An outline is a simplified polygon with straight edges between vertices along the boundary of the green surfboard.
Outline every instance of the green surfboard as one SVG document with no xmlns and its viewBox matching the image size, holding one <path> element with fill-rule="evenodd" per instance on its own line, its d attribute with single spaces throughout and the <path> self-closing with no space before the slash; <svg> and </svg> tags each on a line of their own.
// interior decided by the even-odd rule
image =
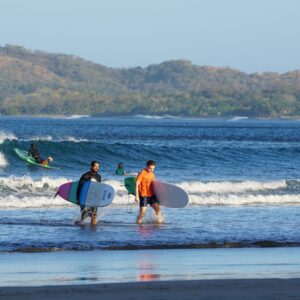
<svg viewBox="0 0 300 300">
<path fill-rule="evenodd" d="M 129 194 L 135 195 L 135 189 L 136 177 L 127 177 L 124 179 L 124 183 L 125 187 Z"/>
<path fill-rule="evenodd" d="M 34 165 L 46 168 L 52 169 L 56 169 L 57 168 L 48 165 L 44 165 L 37 163 L 33 157 L 31 156 L 27 156 L 28 152 L 27 151 L 16 148 L 14 148 L 15 153 L 17 154 L 19 158 L 25 161 L 31 165 Z"/>
</svg>

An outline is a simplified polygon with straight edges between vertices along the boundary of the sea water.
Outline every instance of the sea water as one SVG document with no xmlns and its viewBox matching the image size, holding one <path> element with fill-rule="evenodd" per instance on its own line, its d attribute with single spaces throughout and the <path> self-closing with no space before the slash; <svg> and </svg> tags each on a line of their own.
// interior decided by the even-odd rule
<svg viewBox="0 0 300 300">
<path fill-rule="evenodd" d="M 140 116 L 130 117 L 93 118 L 88 116 L 39 118 L 35 117 L 8 117 L 0 116 L 0 252 L 6 253 L 19 252 L 108 250 L 206 248 L 212 252 L 212 248 L 294 247 L 300 245 L 300 120 L 259 120 L 238 118 L 228 119 L 189 119 L 165 117 L 153 118 Z M 138 173 L 150 158 L 156 161 L 155 175 L 159 180 L 173 183 L 185 189 L 190 194 L 190 205 L 182 209 L 163 208 L 164 224 L 156 226 L 156 218 L 149 206 L 144 225 L 135 225 L 138 209 L 132 196 L 128 196 L 123 183 L 124 177 L 113 175 L 118 163 L 122 162 L 126 170 L 133 174 Z M 117 192 L 113 204 L 107 208 L 99 209 L 98 226 L 93 229 L 88 223 L 81 226 L 74 226 L 74 220 L 78 217 L 79 208 L 58 197 L 53 198 L 59 185 L 69 181 L 78 180 L 83 173 L 89 170 L 91 160 L 99 160 L 102 181 L 114 186 Z M 53 165 L 58 169 L 48 169 L 28 165 L 17 157 L 12 148 L 29 149 L 30 143 L 36 143 L 43 159 L 50 155 L 54 158 Z"/>
</svg>

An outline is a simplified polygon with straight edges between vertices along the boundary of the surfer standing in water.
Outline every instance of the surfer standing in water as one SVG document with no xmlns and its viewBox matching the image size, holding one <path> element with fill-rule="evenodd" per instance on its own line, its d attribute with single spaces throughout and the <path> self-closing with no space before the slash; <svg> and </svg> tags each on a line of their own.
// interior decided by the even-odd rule
<svg viewBox="0 0 300 300">
<path fill-rule="evenodd" d="M 119 163 L 116 170 L 115 169 L 115 174 L 119 176 L 125 176 L 126 174 L 126 172 L 124 168 L 122 163 Z"/>
<path fill-rule="evenodd" d="M 156 223 L 162 223 L 162 219 L 159 202 L 155 195 L 153 191 L 153 182 L 155 179 L 154 170 L 156 165 L 153 160 L 149 160 L 146 165 L 146 168 L 139 172 L 136 181 L 135 202 L 139 203 L 140 209 L 139 214 L 137 220 L 137 224 L 141 224 L 147 208 L 148 203 L 154 210 L 158 218 Z"/>
<path fill-rule="evenodd" d="M 42 159 L 38 150 L 36 144 L 32 143 L 28 152 L 27 157 L 32 156 L 38 164 L 47 165 L 53 160 L 53 158 L 49 156 L 46 160 Z"/>
<path fill-rule="evenodd" d="M 94 181 L 101 182 L 101 175 L 98 173 L 99 169 L 99 162 L 97 161 L 92 161 L 90 167 L 90 171 L 87 172 L 83 174 L 80 178 L 77 190 L 77 200 L 79 205 L 79 197 L 82 186 L 83 186 L 84 182 L 89 181 Z M 91 225 L 95 226 L 97 223 L 97 207 L 90 207 L 80 206 L 81 210 L 81 221 L 88 217 L 91 217 Z"/>
</svg>

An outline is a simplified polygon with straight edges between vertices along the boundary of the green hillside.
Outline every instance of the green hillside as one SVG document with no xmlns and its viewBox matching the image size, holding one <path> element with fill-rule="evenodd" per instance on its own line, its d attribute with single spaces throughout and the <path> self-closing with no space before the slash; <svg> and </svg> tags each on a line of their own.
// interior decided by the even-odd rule
<svg viewBox="0 0 300 300">
<path fill-rule="evenodd" d="M 300 116 L 300 70 L 290 72 L 282 74 L 269 72 L 263 73 L 247 74 L 235 69 L 193 65 L 191 62 L 183 60 L 168 61 L 143 68 L 139 67 L 126 69 L 109 68 L 99 64 L 93 63 L 71 55 L 57 54 L 51 54 L 40 51 L 31 51 L 18 46 L 7 45 L 0 48 L 0 113 L 8 115 L 13 114 L 78 114 L 101 115 L 121 115 L 144 114 L 188 116 L 198 117 L 209 116 L 232 116 L 236 115 L 255 117 L 291 117 Z"/>
</svg>

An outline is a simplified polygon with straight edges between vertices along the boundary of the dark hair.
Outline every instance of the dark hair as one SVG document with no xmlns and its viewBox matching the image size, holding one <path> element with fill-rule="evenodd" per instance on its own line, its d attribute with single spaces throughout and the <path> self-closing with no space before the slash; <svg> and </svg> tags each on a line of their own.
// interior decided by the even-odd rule
<svg viewBox="0 0 300 300">
<path fill-rule="evenodd" d="M 98 161 L 95 160 L 91 162 L 91 167 L 94 167 L 96 163 L 97 164 L 100 165 Z"/>
<path fill-rule="evenodd" d="M 155 161 L 152 160 L 148 160 L 146 165 L 148 166 L 152 166 L 150 165 L 155 166 L 156 165 Z"/>
</svg>

